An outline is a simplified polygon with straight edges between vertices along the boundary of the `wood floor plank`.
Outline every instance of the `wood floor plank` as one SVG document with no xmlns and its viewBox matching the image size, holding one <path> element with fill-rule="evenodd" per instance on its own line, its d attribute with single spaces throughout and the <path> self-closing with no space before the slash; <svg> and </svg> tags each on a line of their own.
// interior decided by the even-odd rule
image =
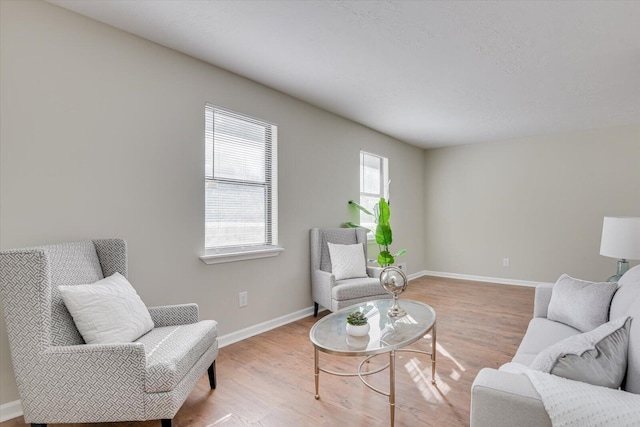
<svg viewBox="0 0 640 427">
<path fill-rule="evenodd" d="M 308 337 L 309 331 L 317 319 L 309 317 L 221 349 L 217 362 L 218 388 L 211 391 L 205 373 L 174 419 L 174 427 L 241 426 L 263 427 L 300 426 L 389 426 L 389 409 L 387 398 L 368 389 L 356 378 L 346 378 L 320 374 L 320 400 L 314 400 L 313 349 Z M 534 289 L 530 288 L 432 277 L 423 277 L 412 281 L 402 297 L 421 301 L 432 306 L 438 315 L 437 326 L 437 386 L 431 385 L 431 367 L 427 356 L 398 352 L 396 364 L 396 426 L 469 426 L 470 387 L 478 371 L 484 367 L 498 367 L 512 358 L 532 316 Z M 322 354 L 320 363 L 330 369 L 354 372 L 360 359 Z M 70 427 L 159 427 L 159 421 L 52 425 Z M 369 377 L 373 385 L 386 390 L 388 386 L 388 375 L 386 371 Z M 1 423 L 0 427 L 24 427 L 24 420 L 20 417 Z M 431 336 L 415 344 L 421 349 L 430 351 Z M 372 368 L 388 360 L 383 355 L 370 362 Z"/>
</svg>

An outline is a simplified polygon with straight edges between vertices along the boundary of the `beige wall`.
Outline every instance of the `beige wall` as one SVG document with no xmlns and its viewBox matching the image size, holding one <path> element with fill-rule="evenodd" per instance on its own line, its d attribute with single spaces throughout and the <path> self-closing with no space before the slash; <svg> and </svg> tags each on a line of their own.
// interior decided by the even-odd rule
<svg viewBox="0 0 640 427">
<path fill-rule="evenodd" d="M 410 273 L 423 269 L 424 254 L 422 209 L 423 205 L 423 151 L 225 71 L 47 3 L 1 1 L 1 18 L 0 249 L 101 237 L 123 237 L 129 242 L 130 279 L 148 305 L 198 302 L 202 317 L 218 319 L 222 335 L 310 307 L 308 228 L 337 226 L 351 218 L 346 201 L 359 196 L 358 164 L 360 148 L 389 157 L 395 206 L 392 221 L 397 242 L 409 250 L 405 258 Z M 212 103 L 279 124 L 279 217 L 280 243 L 286 250 L 279 257 L 207 266 L 198 259 L 204 243 L 204 103 Z M 0 322 L 0 405 L 18 399 L 10 364 L 5 325 Z M 249 307 L 238 309 L 238 292 L 249 292 Z"/>
<path fill-rule="evenodd" d="M 435 271 L 535 281 L 553 281 L 564 272 L 586 279 L 601 280 L 615 273 L 616 260 L 600 256 L 599 249 L 603 216 L 640 216 L 640 126 L 531 138 L 470 146 L 429 150 L 425 151 L 425 215 L 426 269 Z M 511 266 L 507 269 L 501 265 L 504 257 L 509 257 Z"/>
</svg>

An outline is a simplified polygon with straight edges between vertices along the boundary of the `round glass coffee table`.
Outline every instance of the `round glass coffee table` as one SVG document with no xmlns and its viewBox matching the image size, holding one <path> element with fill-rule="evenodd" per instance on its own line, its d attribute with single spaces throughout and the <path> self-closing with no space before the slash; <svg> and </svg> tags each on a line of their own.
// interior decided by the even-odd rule
<svg viewBox="0 0 640 427">
<path fill-rule="evenodd" d="M 389 398 L 390 412 L 390 425 L 394 427 L 395 403 L 395 353 L 399 351 L 408 351 L 429 355 L 431 361 L 432 381 L 435 385 L 436 353 L 436 314 L 433 308 L 423 303 L 411 300 L 400 300 L 400 304 L 407 314 L 401 317 L 389 317 L 387 313 L 393 304 L 393 300 L 385 299 L 356 304 L 328 315 L 317 322 L 310 330 L 310 339 L 314 348 L 315 398 L 319 400 L 319 372 L 340 376 L 358 376 L 367 387 Z M 319 352 L 343 356 L 361 356 L 365 357 L 359 365 L 356 373 L 345 373 L 332 371 L 319 366 Z M 370 325 L 369 335 L 361 337 L 350 336 L 346 332 L 346 319 L 348 314 L 359 310 L 365 313 Z M 389 368 L 389 392 L 381 390 L 366 382 L 365 376 L 380 372 Z M 372 371 L 362 372 L 363 365 L 375 356 L 384 353 L 389 353 L 389 364 Z M 430 330 L 432 335 L 431 352 L 404 348 L 425 336 Z"/>
</svg>

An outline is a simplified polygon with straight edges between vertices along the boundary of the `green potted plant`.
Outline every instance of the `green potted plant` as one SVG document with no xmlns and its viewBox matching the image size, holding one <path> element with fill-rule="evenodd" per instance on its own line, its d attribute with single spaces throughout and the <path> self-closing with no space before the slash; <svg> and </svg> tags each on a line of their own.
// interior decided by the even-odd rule
<svg viewBox="0 0 640 427">
<path fill-rule="evenodd" d="M 375 236 L 375 240 L 379 247 L 379 253 L 377 259 L 377 263 L 382 267 L 393 265 L 395 261 L 395 257 L 405 254 L 406 250 L 401 250 L 394 254 L 390 252 L 389 247 L 393 241 L 392 236 L 392 232 L 389 220 L 390 218 L 390 206 L 384 198 L 380 198 L 379 202 L 374 206 L 374 213 L 352 200 L 347 203 L 354 206 L 366 214 L 374 217 L 376 225 Z M 346 225 L 353 228 L 366 228 L 348 221 Z M 370 232 L 373 231 L 366 229 Z"/>
<path fill-rule="evenodd" d="M 367 318 L 363 312 L 359 311 L 351 312 L 347 317 L 346 331 L 349 335 L 356 336 L 363 336 L 368 335 L 370 328 Z"/>
</svg>

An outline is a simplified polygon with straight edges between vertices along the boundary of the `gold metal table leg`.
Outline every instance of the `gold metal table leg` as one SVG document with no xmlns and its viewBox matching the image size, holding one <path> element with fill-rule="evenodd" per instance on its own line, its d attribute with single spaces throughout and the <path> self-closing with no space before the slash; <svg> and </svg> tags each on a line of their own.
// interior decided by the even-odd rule
<svg viewBox="0 0 640 427">
<path fill-rule="evenodd" d="M 315 386 L 315 398 L 317 401 L 320 397 L 319 396 L 319 352 L 317 348 L 314 348 L 314 364 Z"/>
<path fill-rule="evenodd" d="M 390 369 L 390 383 L 389 385 L 390 389 L 389 393 L 390 415 L 390 426 L 394 427 L 395 409 L 395 351 L 392 351 L 389 353 L 390 357 L 389 363 Z"/>
<path fill-rule="evenodd" d="M 432 330 L 432 350 L 431 354 L 432 372 L 432 384 L 436 385 L 436 330 L 436 323 L 434 323 Z"/>
</svg>

